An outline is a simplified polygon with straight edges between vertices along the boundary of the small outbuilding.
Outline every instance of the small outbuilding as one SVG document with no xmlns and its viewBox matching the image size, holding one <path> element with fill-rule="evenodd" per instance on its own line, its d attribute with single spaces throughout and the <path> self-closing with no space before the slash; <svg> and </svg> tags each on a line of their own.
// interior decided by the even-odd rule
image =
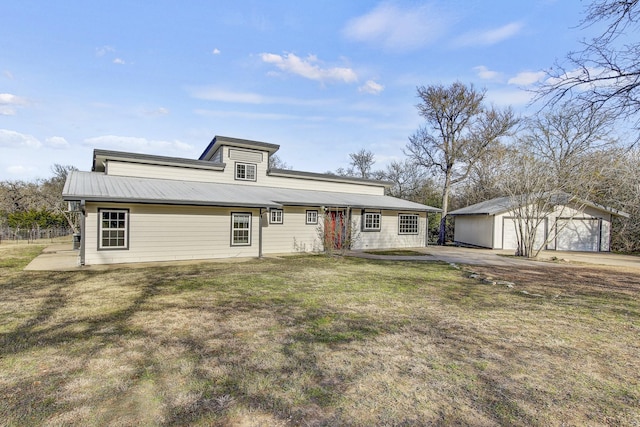
<svg viewBox="0 0 640 427">
<path fill-rule="evenodd" d="M 605 252 L 610 251 L 612 217 L 617 216 L 628 217 L 627 213 L 586 201 L 571 202 L 572 198 L 567 196 L 565 203 L 556 203 L 552 211 L 539 220 L 539 224 L 536 230 L 536 239 L 535 246 L 548 250 L 569 251 Z M 496 249 L 516 249 L 518 245 L 516 232 L 517 224 L 514 200 L 510 197 L 500 197 L 450 212 L 449 215 L 455 217 L 454 240 L 457 244 Z"/>
</svg>

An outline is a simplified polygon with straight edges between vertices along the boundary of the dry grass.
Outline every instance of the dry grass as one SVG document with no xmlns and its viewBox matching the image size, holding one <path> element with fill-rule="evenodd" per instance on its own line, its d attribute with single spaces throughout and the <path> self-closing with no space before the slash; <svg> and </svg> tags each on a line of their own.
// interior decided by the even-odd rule
<svg viewBox="0 0 640 427">
<path fill-rule="evenodd" d="M 236 263 L 211 263 L 179 266 L 62 273 L 24 272 L 20 270 L 40 249 L 32 247 L 0 251 L 0 419 L 7 425 L 223 425 L 251 426 L 326 425 L 640 425 L 640 287 L 638 273 L 564 267 L 515 272 L 496 268 L 478 268 L 478 273 L 516 282 L 514 287 L 486 285 L 445 264 L 398 262 L 309 256 Z"/>
</svg>

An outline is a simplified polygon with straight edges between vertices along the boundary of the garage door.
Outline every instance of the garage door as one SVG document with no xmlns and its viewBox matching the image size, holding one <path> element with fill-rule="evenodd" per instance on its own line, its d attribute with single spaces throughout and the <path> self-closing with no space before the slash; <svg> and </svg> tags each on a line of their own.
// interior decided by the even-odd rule
<svg viewBox="0 0 640 427">
<path fill-rule="evenodd" d="M 600 228 L 598 219 L 575 219 L 557 219 L 557 226 L 556 249 L 567 251 L 598 251 L 599 247 L 599 240 Z"/>
<path fill-rule="evenodd" d="M 516 227 L 517 221 L 513 218 L 503 218 L 503 249 L 517 249 L 517 240 Z M 546 219 L 542 220 L 536 231 L 536 235 L 534 245 L 534 249 L 538 249 L 544 243 L 545 237 L 545 231 Z"/>
</svg>

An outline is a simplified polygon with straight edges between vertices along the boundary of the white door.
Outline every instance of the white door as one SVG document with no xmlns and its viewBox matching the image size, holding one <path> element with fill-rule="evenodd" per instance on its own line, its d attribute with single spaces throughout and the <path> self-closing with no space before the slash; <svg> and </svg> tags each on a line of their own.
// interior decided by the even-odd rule
<svg viewBox="0 0 640 427">
<path fill-rule="evenodd" d="M 597 252 L 599 248 L 599 242 L 600 228 L 598 219 L 557 219 L 557 226 L 556 250 L 571 251 L 590 251 Z"/>
<path fill-rule="evenodd" d="M 517 236 L 516 231 L 517 221 L 515 218 L 505 217 L 503 220 L 503 249 L 517 249 Z M 539 249 L 544 242 L 545 238 L 546 219 L 541 221 L 536 230 L 536 233 L 534 245 L 535 250 Z"/>
</svg>

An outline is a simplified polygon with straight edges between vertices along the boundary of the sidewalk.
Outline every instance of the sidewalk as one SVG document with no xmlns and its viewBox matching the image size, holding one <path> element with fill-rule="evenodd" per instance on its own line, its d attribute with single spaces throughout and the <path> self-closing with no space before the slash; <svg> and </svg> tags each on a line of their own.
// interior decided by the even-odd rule
<svg viewBox="0 0 640 427">
<path fill-rule="evenodd" d="M 78 265 L 78 259 L 79 251 L 72 249 L 71 243 L 60 243 L 47 246 L 40 255 L 33 259 L 24 269 L 27 271 L 67 271 L 81 269 Z"/>
</svg>

